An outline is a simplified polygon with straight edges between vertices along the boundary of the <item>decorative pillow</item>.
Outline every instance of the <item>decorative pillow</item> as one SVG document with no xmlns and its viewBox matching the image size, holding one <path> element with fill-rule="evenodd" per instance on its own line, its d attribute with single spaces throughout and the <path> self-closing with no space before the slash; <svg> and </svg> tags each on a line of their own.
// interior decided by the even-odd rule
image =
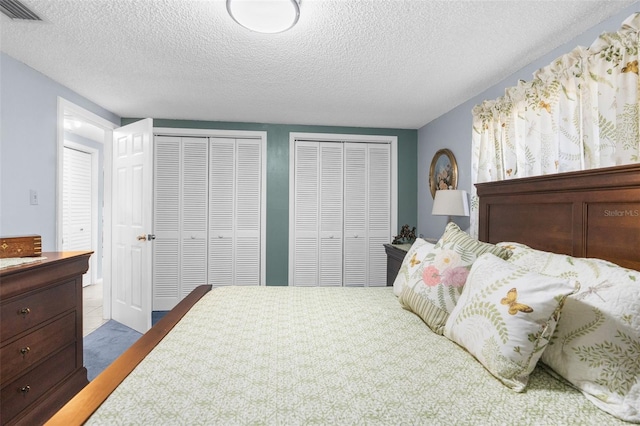
<svg viewBox="0 0 640 426">
<path fill-rule="evenodd" d="M 401 266 L 393 284 L 393 291 L 396 296 L 400 296 L 402 289 L 406 286 L 412 275 L 418 268 L 428 253 L 434 248 L 435 244 L 430 243 L 421 238 L 417 238 L 405 256 Z"/>
<path fill-rule="evenodd" d="M 507 249 L 476 240 L 463 231 L 454 223 L 450 222 L 447 226 L 443 235 L 435 246 L 411 274 L 407 283 L 400 295 L 399 300 L 404 307 L 419 315 L 434 332 L 442 334 L 447 318 L 457 302 L 468 275 L 471 266 L 477 257 L 485 253 L 491 253 L 502 258 L 506 258 L 512 253 Z"/>
<path fill-rule="evenodd" d="M 499 243 L 515 252 L 508 261 L 548 275 L 577 279 L 581 284 L 580 291 L 566 300 L 562 315 L 551 342 L 540 360 L 583 392 L 588 399 L 601 409 L 626 421 L 640 422 L 640 272 L 623 268 L 610 262 L 598 259 L 578 258 L 536 250 L 516 243 Z"/>
<path fill-rule="evenodd" d="M 444 335 L 466 349 L 473 355 L 496 377 L 511 389 L 519 392 L 523 391 L 527 383 L 529 375 L 535 367 L 549 341 L 554 330 L 564 301 L 566 296 L 576 291 L 576 284 L 566 279 L 542 275 L 514 265 L 491 254 L 484 254 L 474 263 L 459 301 L 446 322 Z"/>
</svg>

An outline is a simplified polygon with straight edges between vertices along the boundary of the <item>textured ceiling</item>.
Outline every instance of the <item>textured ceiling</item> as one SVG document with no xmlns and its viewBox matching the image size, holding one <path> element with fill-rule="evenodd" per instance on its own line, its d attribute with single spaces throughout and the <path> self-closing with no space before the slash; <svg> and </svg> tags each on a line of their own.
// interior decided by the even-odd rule
<svg viewBox="0 0 640 426">
<path fill-rule="evenodd" d="M 266 35 L 251 32 L 237 25 L 227 14 L 224 0 L 21 0 L 44 19 L 43 23 L 15 21 L 1 15 L 1 50 L 121 117 L 134 117 L 397 128 L 419 128 L 627 6 L 635 1 L 564 1 L 302 0 L 299 23 L 286 33 Z"/>
</svg>

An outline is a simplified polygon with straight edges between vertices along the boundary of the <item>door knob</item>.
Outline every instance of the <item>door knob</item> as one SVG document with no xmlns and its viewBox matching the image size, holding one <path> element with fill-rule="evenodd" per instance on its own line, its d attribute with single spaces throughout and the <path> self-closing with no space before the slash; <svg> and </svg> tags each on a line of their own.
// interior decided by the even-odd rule
<svg viewBox="0 0 640 426">
<path fill-rule="evenodd" d="M 141 235 L 136 236 L 137 240 L 142 241 L 146 241 L 147 237 L 146 234 L 141 234 Z"/>
</svg>

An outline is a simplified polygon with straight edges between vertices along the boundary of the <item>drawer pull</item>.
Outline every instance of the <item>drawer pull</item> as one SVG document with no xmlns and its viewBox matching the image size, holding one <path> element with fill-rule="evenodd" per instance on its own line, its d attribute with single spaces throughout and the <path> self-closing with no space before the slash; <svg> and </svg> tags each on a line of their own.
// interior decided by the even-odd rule
<svg viewBox="0 0 640 426">
<path fill-rule="evenodd" d="M 27 385 L 20 388 L 20 393 L 21 391 L 23 395 L 25 395 L 30 391 L 30 387 L 31 386 Z"/>
<path fill-rule="evenodd" d="M 20 353 L 21 353 L 23 357 L 31 350 L 29 346 L 25 346 L 27 347 L 24 347 L 20 349 Z"/>
<path fill-rule="evenodd" d="M 30 308 L 24 307 L 26 308 L 22 308 L 18 313 L 19 314 L 23 314 L 21 315 L 25 316 L 31 312 Z"/>
</svg>

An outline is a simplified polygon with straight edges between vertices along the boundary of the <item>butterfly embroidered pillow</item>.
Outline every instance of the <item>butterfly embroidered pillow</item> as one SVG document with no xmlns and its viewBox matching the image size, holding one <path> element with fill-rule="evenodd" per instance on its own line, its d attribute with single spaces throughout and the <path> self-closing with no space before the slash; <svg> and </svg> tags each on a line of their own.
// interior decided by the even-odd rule
<svg viewBox="0 0 640 426">
<path fill-rule="evenodd" d="M 444 335 L 464 348 L 479 360 L 489 372 L 511 389 L 520 392 L 525 389 L 530 374 L 535 367 L 549 341 L 557 323 L 565 298 L 576 291 L 576 283 L 563 278 L 546 276 L 512 264 L 491 254 L 485 254 L 478 258 L 471 269 L 465 286 L 458 302 L 446 322 Z"/>
<path fill-rule="evenodd" d="M 580 291 L 567 298 L 560 321 L 549 345 L 540 360 L 580 390 L 592 403 L 608 413 L 627 421 L 640 422 L 640 272 L 627 269 L 601 259 L 579 258 L 536 250 L 517 243 L 498 243 L 514 252 L 509 262 L 548 275 L 576 279 L 581 283 Z"/>
<path fill-rule="evenodd" d="M 400 295 L 399 300 L 403 307 L 417 314 L 435 333 L 442 334 L 449 314 L 456 304 L 464 286 L 471 266 L 477 257 L 485 253 L 491 253 L 502 258 L 506 258 L 512 253 L 507 249 L 476 240 L 463 231 L 454 223 L 450 222 L 447 226 L 443 235 L 435 246 L 411 272 L 407 283 Z"/>
<path fill-rule="evenodd" d="M 421 238 L 417 238 L 405 256 L 398 273 L 394 281 L 393 288 L 394 294 L 399 297 L 402 291 L 402 290 L 407 284 L 426 256 L 434 248 L 435 244 L 430 243 Z"/>
</svg>

